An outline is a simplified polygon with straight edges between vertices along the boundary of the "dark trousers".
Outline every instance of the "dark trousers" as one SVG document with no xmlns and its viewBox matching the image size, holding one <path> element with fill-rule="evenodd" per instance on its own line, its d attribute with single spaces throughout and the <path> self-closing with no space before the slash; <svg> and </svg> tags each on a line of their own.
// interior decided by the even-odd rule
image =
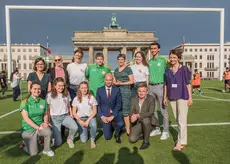
<svg viewBox="0 0 230 164">
<path fill-rule="evenodd" d="M 129 137 L 129 141 L 132 143 L 133 143 L 137 142 L 142 134 L 143 134 L 144 140 L 144 142 L 148 143 L 149 142 L 149 138 L 152 127 L 151 123 L 150 118 L 144 118 L 143 120 L 135 122 L 137 123 L 133 125 L 135 126 L 132 126 Z"/>
<path fill-rule="evenodd" d="M 123 119 L 122 113 L 120 112 L 114 119 L 112 122 L 108 123 L 104 123 L 101 119 L 100 117 L 100 120 L 102 124 L 104 136 L 106 140 L 110 140 L 112 137 L 112 124 L 114 120 L 115 126 L 115 132 L 116 136 L 119 136 L 122 128 L 124 124 Z"/>
<path fill-rule="evenodd" d="M 68 88 L 68 91 L 70 95 L 71 99 L 70 105 L 71 104 L 72 106 L 72 102 L 75 97 L 76 97 L 78 88 L 80 86 L 76 85 L 72 85 L 70 84 Z"/>
<path fill-rule="evenodd" d="M 18 84 L 17 86 L 13 88 L 13 101 L 16 101 L 18 97 L 20 94 L 20 88 Z"/>
</svg>

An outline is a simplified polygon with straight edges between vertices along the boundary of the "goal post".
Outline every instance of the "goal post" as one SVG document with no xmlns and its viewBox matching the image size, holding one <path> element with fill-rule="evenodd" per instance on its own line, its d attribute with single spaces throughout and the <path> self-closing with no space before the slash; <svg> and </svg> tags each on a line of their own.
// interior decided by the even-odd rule
<svg viewBox="0 0 230 164">
<path fill-rule="evenodd" d="M 8 75 L 10 75 L 12 71 L 12 67 L 11 65 L 12 61 L 11 46 L 11 41 L 10 20 L 10 10 L 65 10 L 86 11 L 127 11 L 148 12 L 219 12 L 220 14 L 220 42 L 219 53 L 220 51 L 219 58 L 219 79 L 222 80 L 224 67 L 224 23 L 225 15 L 224 8 L 189 8 L 179 7 L 175 8 L 169 7 L 111 7 L 99 6 L 95 7 L 89 6 L 30 6 L 10 5 L 6 5 L 5 8 L 6 28 L 6 34 L 7 54 L 7 67 Z"/>
</svg>

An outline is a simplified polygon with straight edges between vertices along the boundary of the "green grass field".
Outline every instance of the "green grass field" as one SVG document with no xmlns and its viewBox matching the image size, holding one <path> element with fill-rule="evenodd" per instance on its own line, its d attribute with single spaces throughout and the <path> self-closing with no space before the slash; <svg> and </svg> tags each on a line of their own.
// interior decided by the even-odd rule
<svg viewBox="0 0 230 164">
<path fill-rule="evenodd" d="M 150 139 L 151 146 L 145 150 L 138 150 L 142 142 L 140 141 L 134 144 L 130 144 L 128 141 L 128 137 L 124 134 L 121 136 L 122 144 L 116 144 L 114 139 L 107 141 L 105 140 L 101 131 L 98 131 L 97 140 L 97 148 L 93 149 L 89 148 L 90 140 L 88 143 L 84 144 L 79 141 L 78 134 L 76 137 L 74 149 L 69 149 L 66 143 L 55 149 L 55 156 L 51 158 L 41 153 L 37 156 L 31 157 L 26 154 L 18 146 L 22 140 L 20 134 L 2 134 L 2 132 L 11 131 L 19 131 L 21 124 L 21 117 L 19 112 L 16 112 L 0 119 L 0 163 L 3 164 L 34 163 L 51 164 L 79 164 L 77 163 L 86 164 L 114 164 L 112 163 L 121 164 L 154 164 L 152 163 L 161 164 L 190 164 L 225 164 L 230 163 L 230 125 L 194 126 L 188 127 L 188 145 L 185 150 L 178 152 L 173 152 L 174 141 L 177 136 L 177 128 L 170 127 L 170 138 L 165 141 L 160 141 L 160 136 L 152 137 Z M 223 86 L 223 82 L 215 81 L 202 81 L 202 85 L 204 96 L 200 97 L 197 92 L 193 97 L 193 105 L 189 108 L 188 121 L 189 124 L 209 123 L 217 123 L 230 122 L 230 93 L 222 93 Z M 4 98 L 0 98 L 0 117 L 5 114 L 18 108 L 21 101 L 13 102 L 11 96 L 11 91 L 7 91 L 8 96 Z M 169 106 L 170 120 L 171 124 L 175 124 L 175 119 Z M 26 88 L 24 83 L 22 91 L 23 93 L 23 97 L 26 96 Z"/>
</svg>

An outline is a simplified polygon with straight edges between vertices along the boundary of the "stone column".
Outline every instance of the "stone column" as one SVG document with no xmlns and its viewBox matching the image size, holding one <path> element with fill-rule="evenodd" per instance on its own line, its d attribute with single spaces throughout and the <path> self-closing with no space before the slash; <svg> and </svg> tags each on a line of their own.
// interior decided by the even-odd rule
<svg viewBox="0 0 230 164">
<path fill-rule="evenodd" d="M 146 58 L 148 61 L 151 59 L 151 52 L 149 48 Z"/>
<path fill-rule="evenodd" d="M 121 53 L 127 55 L 127 48 L 125 47 L 123 47 L 121 51 Z"/>
<path fill-rule="evenodd" d="M 103 48 L 104 62 L 107 66 L 108 62 L 108 49 L 109 48 L 105 47 Z"/>
<path fill-rule="evenodd" d="M 94 62 L 94 51 L 93 47 L 89 47 L 89 53 L 88 51 L 89 57 L 89 64 L 93 64 Z"/>
</svg>

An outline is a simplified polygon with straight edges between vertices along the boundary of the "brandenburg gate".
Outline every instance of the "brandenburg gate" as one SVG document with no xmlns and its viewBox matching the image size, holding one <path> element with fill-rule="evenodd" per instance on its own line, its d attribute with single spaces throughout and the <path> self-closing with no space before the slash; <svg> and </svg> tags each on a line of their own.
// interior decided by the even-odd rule
<svg viewBox="0 0 230 164">
<path fill-rule="evenodd" d="M 89 62 L 90 64 L 94 63 L 94 51 L 99 51 L 103 52 L 106 65 L 107 63 L 108 65 L 108 52 L 111 51 L 120 51 L 120 53 L 127 54 L 127 50 L 132 52 L 132 56 L 138 51 L 142 51 L 146 53 L 148 59 L 150 58 L 150 54 L 149 45 L 153 42 L 157 41 L 158 39 L 154 37 L 154 32 L 131 31 L 129 31 L 126 29 L 122 29 L 116 22 L 116 17 L 113 15 L 111 18 L 111 23 L 109 27 L 105 27 L 103 31 L 74 31 L 74 36 L 72 39 L 74 46 L 75 50 L 79 48 L 84 51 L 88 51 L 89 57 Z"/>
</svg>

